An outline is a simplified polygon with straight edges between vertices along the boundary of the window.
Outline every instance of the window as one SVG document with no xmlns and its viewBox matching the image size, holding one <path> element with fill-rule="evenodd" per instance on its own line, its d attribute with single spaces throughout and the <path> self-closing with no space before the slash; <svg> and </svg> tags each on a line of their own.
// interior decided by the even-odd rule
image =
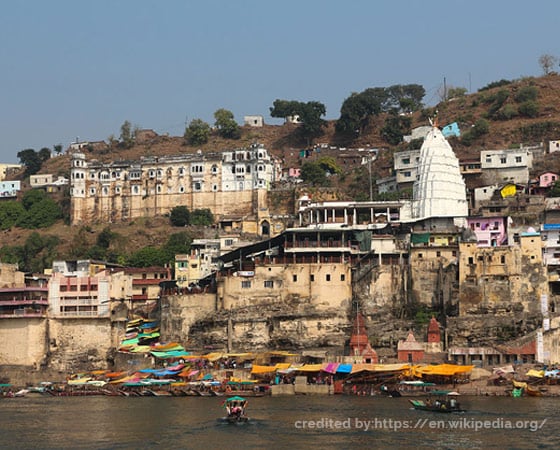
<svg viewBox="0 0 560 450">
<path fill-rule="evenodd" d="M 214 165 L 212 165 L 211 169 L 211 173 L 213 174 L 217 174 L 218 172 L 218 167 L 215 163 Z"/>
<path fill-rule="evenodd" d="M 345 281 L 345 274 L 341 274 L 340 277 L 340 281 Z"/>
<path fill-rule="evenodd" d="M 410 164 L 410 158 L 408 157 L 409 158 L 404 158 L 402 159 L 402 163 L 407 165 Z"/>
<path fill-rule="evenodd" d="M 411 177 L 411 172 L 409 171 L 405 171 L 403 175 L 405 175 L 403 176 L 407 178 Z"/>
<path fill-rule="evenodd" d="M 241 287 L 244 289 L 250 289 L 251 287 L 251 281 L 247 280 L 245 280 L 241 282 Z"/>
<path fill-rule="evenodd" d="M 326 280 L 327 282 L 331 281 L 331 276 L 330 274 L 326 274 Z"/>
<path fill-rule="evenodd" d="M 504 156 L 501 156 L 500 159 L 500 163 L 502 164 L 506 164 L 507 160 L 508 159 Z"/>
<path fill-rule="evenodd" d="M 520 156 L 516 156 L 515 159 L 516 163 L 521 163 L 522 161 L 522 157 Z"/>
<path fill-rule="evenodd" d="M 191 173 L 203 173 L 203 165 L 201 164 L 195 164 L 191 165 Z"/>
<path fill-rule="evenodd" d="M 193 191 L 198 192 L 202 190 L 202 183 L 198 181 L 193 183 Z"/>
<path fill-rule="evenodd" d="M 132 190 L 133 194 L 139 194 L 139 186 L 133 186 Z"/>
<path fill-rule="evenodd" d="M 310 277 L 310 281 L 312 282 L 316 281 L 315 280 L 314 274 L 311 274 Z"/>
<path fill-rule="evenodd" d="M 297 282 L 297 276 L 295 273 L 292 277 L 293 282 Z"/>
<path fill-rule="evenodd" d="M 264 283 L 264 287 L 267 288 L 273 288 L 274 286 L 274 282 L 271 280 L 265 280 Z"/>
</svg>

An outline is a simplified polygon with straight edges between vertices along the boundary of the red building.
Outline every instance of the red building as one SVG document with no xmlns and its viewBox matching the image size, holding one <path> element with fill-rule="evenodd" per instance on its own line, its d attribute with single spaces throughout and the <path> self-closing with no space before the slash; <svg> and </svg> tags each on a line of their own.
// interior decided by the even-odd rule
<svg viewBox="0 0 560 450">
<path fill-rule="evenodd" d="M 353 330 L 350 341 L 351 355 L 362 361 L 355 360 L 356 363 L 378 363 L 378 358 L 377 354 L 370 344 L 365 325 L 363 316 L 358 311 L 353 326 Z"/>
<path fill-rule="evenodd" d="M 424 357 L 424 347 L 421 343 L 417 342 L 411 330 L 407 337 L 405 341 L 399 341 L 397 346 L 398 360 L 402 362 L 416 363 L 421 361 Z"/>
</svg>

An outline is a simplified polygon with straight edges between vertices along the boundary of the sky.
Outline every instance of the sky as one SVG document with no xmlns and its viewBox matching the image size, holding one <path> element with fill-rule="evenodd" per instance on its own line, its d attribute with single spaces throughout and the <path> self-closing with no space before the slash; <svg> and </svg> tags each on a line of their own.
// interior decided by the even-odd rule
<svg viewBox="0 0 560 450">
<path fill-rule="evenodd" d="M 437 104 L 444 81 L 447 87 L 465 87 L 470 93 L 501 79 L 511 80 L 543 74 L 537 59 L 544 54 L 560 57 L 558 33 L 559 0 L 349 0 L 81 0 L 24 0 L 3 2 L 0 18 L 0 163 L 19 163 L 17 153 L 24 149 L 52 148 L 60 143 L 65 149 L 72 142 L 107 140 L 110 135 L 119 136 L 122 123 L 182 137 L 187 123 L 197 118 L 213 124 L 216 109 L 229 109 L 240 125 L 245 115 L 263 115 L 266 124 L 282 123 L 268 115 L 274 100 L 318 101 L 326 105 L 326 120 L 338 119 L 343 101 L 353 93 L 372 87 L 386 87 L 398 84 L 420 84 L 426 89 L 425 105 Z"/>
</svg>

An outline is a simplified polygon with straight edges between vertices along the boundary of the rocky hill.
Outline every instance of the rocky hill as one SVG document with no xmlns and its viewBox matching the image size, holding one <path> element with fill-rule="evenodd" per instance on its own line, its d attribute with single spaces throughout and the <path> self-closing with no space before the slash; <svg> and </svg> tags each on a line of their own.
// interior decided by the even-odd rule
<svg viewBox="0 0 560 450">
<path fill-rule="evenodd" d="M 560 75 L 551 74 L 546 76 L 493 83 L 490 88 L 440 102 L 437 106 L 419 111 L 409 116 L 411 128 L 429 124 L 428 119 L 437 115 L 440 126 L 457 121 L 462 132 L 462 138 L 450 138 L 450 143 L 459 158 L 478 158 L 480 150 L 510 148 L 522 143 L 526 145 L 560 139 Z M 255 142 L 262 143 L 287 166 L 300 166 L 299 150 L 307 148 L 308 143 L 298 132 L 298 125 L 286 124 L 282 125 L 265 125 L 260 128 L 243 126 L 240 140 L 226 140 L 213 133 L 208 143 L 202 146 L 191 146 L 186 144 L 182 136 L 152 136 L 138 141 L 128 149 L 116 144 L 98 143 L 86 150 L 87 157 L 104 161 L 135 160 L 143 156 L 175 155 L 200 151 L 207 152 L 246 147 Z M 370 118 L 369 124 L 361 135 L 353 139 L 340 136 L 335 132 L 335 121 L 328 122 L 323 134 L 313 141 L 312 145 L 323 144 L 338 148 L 380 148 L 379 156 L 371 169 L 375 177 L 389 176 L 392 166 L 392 156 L 395 151 L 410 148 L 404 143 L 391 147 L 384 138 L 381 131 L 389 116 L 383 114 Z M 149 245 L 158 245 L 172 231 L 166 219 L 153 219 L 134 223 L 111 226 L 123 237 L 123 247 L 134 249 Z M 60 223 L 50 229 L 40 231 L 44 234 L 52 234 L 61 238 L 60 257 L 66 257 L 78 238 L 93 243 L 97 234 L 105 225 L 88 226 L 87 231 Z M 343 174 L 331 179 L 332 187 L 339 192 L 339 198 L 353 199 L 352 180 L 356 181 L 355 167 L 343 167 Z M 69 176 L 70 161 L 68 154 L 52 158 L 43 165 L 41 173 Z M 0 245 L 21 245 L 30 234 L 29 230 L 14 229 L 1 232 Z M 554 154 L 546 160 L 546 166 L 534 167 L 535 174 L 543 169 L 560 171 L 560 159 Z M 485 124 L 485 132 L 476 134 L 471 131 L 480 127 L 481 122 Z M 527 103 L 527 94 L 531 92 L 536 96 Z"/>
</svg>

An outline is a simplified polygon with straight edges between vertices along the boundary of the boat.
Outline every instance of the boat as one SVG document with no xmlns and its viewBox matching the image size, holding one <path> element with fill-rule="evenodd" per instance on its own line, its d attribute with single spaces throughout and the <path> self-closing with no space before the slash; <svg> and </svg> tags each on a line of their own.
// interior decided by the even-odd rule
<svg viewBox="0 0 560 450">
<path fill-rule="evenodd" d="M 246 410 L 248 402 L 245 398 L 238 396 L 234 396 L 226 399 L 223 403 L 225 409 L 227 414 L 225 421 L 232 423 L 241 423 L 249 421 L 249 419 L 246 414 Z"/>
<path fill-rule="evenodd" d="M 449 393 L 443 398 L 436 398 L 434 399 L 430 398 L 425 401 L 421 400 L 417 400 L 409 399 L 409 401 L 412 405 L 414 409 L 419 410 L 427 411 L 444 413 L 465 412 L 466 410 L 462 408 L 455 396 L 459 394 L 456 393 Z"/>
</svg>

